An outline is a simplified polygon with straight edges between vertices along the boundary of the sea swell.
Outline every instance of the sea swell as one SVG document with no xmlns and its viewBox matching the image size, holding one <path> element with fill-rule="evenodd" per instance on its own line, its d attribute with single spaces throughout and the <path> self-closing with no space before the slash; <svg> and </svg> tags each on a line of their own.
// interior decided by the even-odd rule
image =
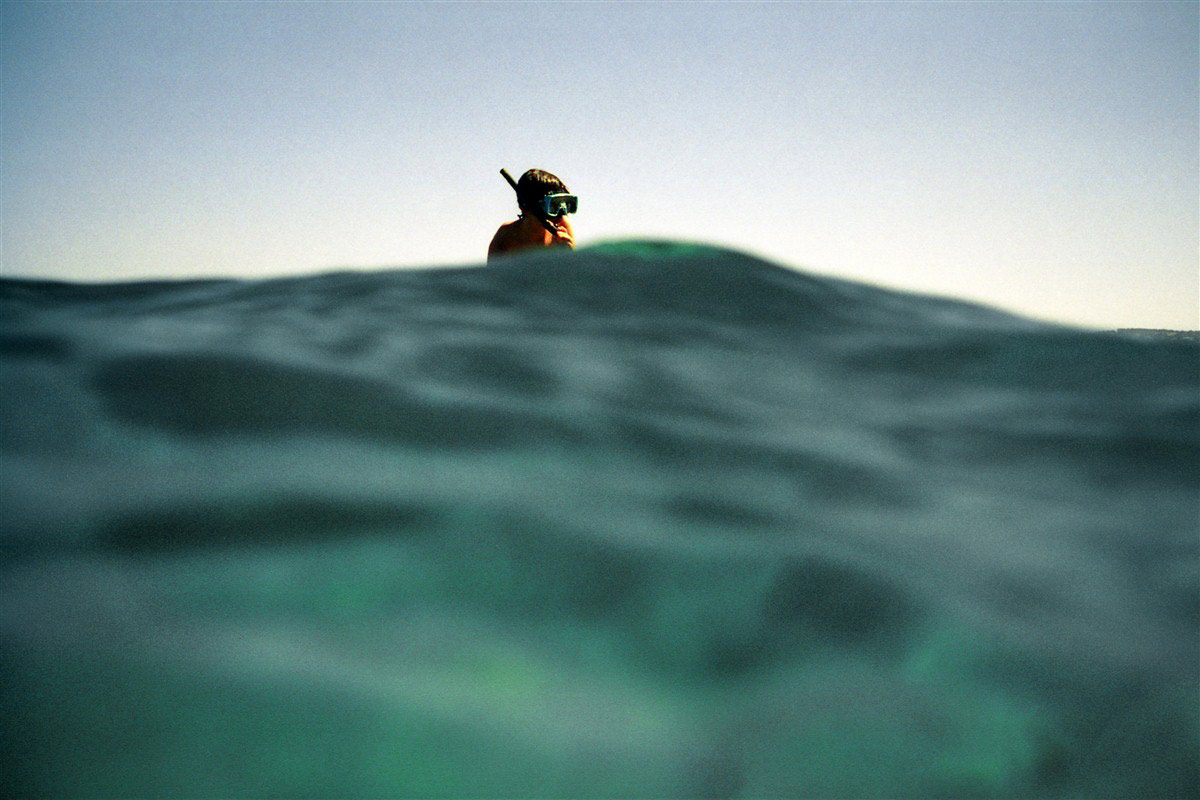
<svg viewBox="0 0 1200 800">
<path fill-rule="evenodd" d="M 893 292 L 798 272 L 725 250 L 641 241 L 516 259 L 492 267 L 344 273 L 275 280 L 86 285 L 0 280 L 0 532 L 4 556 L 0 609 L 6 682 L 1 704 L 8 795 L 1133 797 L 1197 796 L 1200 664 L 1200 348 L 1190 342 L 1145 340 L 1041 324 L 970 304 Z"/>
</svg>

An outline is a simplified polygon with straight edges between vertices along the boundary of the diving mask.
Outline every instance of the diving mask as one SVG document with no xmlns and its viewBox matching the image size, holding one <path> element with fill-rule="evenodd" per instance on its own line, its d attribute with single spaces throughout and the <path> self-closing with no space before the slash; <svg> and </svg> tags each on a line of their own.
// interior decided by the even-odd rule
<svg viewBox="0 0 1200 800">
<path fill-rule="evenodd" d="M 546 217 L 553 218 L 577 212 L 578 204 L 578 196 L 565 193 L 553 193 L 543 197 L 541 201 L 541 208 Z"/>
</svg>

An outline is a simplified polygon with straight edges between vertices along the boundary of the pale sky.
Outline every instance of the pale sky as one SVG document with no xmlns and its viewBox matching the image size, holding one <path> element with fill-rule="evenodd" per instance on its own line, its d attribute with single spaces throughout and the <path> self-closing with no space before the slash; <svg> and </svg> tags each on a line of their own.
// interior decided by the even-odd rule
<svg viewBox="0 0 1200 800">
<path fill-rule="evenodd" d="M 150 278 L 294 275 L 333 269 L 479 264 L 496 226 L 515 217 L 515 197 L 497 171 L 539 167 L 557 173 L 581 199 L 575 226 L 580 246 L 629 237 L 677 238 L 728 246 L 813 272 L 982 302 L 1041 319 L 1095 327 L 1200 328 L 1200 2 L 565 2 L 396 2 L 137 2 L 0 3 L 0 276 L 92 281 Z"/>
</svg>

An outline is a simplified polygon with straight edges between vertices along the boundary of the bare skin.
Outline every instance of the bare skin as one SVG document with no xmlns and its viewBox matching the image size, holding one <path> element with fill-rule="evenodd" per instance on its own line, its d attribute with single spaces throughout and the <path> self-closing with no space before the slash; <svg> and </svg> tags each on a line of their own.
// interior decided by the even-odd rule
<svg viewBox="0 0 1200 800">
<path fill-rule="evenodd" d="M 575 245 L 572 228 L 566 216 L 560 216 L 551 220 L 557 229 L 553 236 L 533 214 L 526 214 L 512 222 L 501 225 L 494 236 L 488 250 L 488 262 L 497 257 L 525 249 L 562 246 L 574 249 Z"/>
</svg>

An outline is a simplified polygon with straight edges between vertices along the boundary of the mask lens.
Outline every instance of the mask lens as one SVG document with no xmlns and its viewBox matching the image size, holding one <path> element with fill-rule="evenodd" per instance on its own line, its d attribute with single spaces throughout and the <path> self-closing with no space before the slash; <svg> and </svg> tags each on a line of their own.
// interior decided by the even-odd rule
<svg viewBox="0 0 1200 800">
<path fill-rule="evenodd" d="M 544 196 L 542 204 L 545 214 L 549 217 L 557 217 L 563 215 L 574 213 L 577 209 L 577 197 L 569 194 L 561 193 Z"/>
</svg>

